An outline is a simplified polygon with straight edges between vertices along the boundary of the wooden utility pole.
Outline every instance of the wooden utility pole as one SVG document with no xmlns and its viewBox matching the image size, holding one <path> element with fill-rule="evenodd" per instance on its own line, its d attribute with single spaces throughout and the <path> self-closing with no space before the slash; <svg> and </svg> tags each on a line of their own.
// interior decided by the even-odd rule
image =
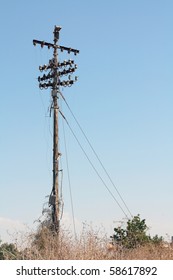
<svg viewBox="0 0 173 280">
<path fill-rule="evenodd" d="M 54 28 L 54 40 L 53 44 L 43 41 L 33 40 L 33 45 L 40 44 L 42 48 L 46 46 L 49 48 L 53 48 L 53 59 L 49 60 L 49 64 L 47 65 L 39 66 L 39 70 L 42 72 L 44 70 L 49 72 L 46 76 L 45 73 L 42 77 L 38 76 L 39 85 L 40 89 L 44 89 L 51 88 L 52 101 L 53 117 L 53 185 L 49 200 L 49 204 L 52 208 L 52 223 L 53 229 L 58 233 L 60 226 L 60 211 L 59 188 L 59 159 L 60 155 L 58 144 L 59 137 L 58 132 L 58 117 L 59 109 L 58 102 L 60 90 L 61 87 L 69 86 L 73 85 L 76 80 L 77 82 L 77 77 L 75 77 L 75 80 L 72 80 L 70 75 L 68 76 L 68 80 L 61 81 L 61 77 L 65 75 L 74 73 L 77 68 L 73 60 L 71 60 L 60 62 L 58 60 L 58 49 L 62 51 L 66 51 L 69 53 L 74 53 L 74 55 L 78 54 L 79 50 L 74 49 L 58 45 L 59 33 L 62 27 L 56 26 Z"/>
<path fill-rule="evenodd" d="M 59 183 L 58 179 L 59 171 L 59 161 L 58 140 L 58 91 L 58 70 L 57 72 L 58 62 L 57 47 L 54 47 L 54 55 L 53 53 L 54 65 L 53 72 L 53 85 L 52 89 L 53 107 L 54 112 L 53 113 L 53 125 L 54 129 L 53 130 L 53 183 L 52 194 L 54 198 L 54 199 L 52 207 L 52 220 L 55 230 L 58 231 L 59 229 L 59 220 L 60 222 L 59 215 L 59 205 L 60 207 L 59 198 Z M 59 27 L 55 27 L 54 32 L 54 46 L 57 46 L 57 44 L 59 37 L 59 32 L 61 28 Z"/>
</svg>

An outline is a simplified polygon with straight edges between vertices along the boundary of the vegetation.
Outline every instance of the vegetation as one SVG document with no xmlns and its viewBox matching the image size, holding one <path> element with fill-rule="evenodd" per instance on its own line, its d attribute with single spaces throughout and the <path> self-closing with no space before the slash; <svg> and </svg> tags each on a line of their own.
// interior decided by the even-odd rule
<svg viewBox="0 0 173 280">
<path fill-rule="evenodd" d="M 1 244 L 3 242 L 0 242 L 1 246 L 0 244 L 0 260 L 13 260 L 20 259 L 20 254 L 16 247 L 13 243 L 7 244 L 9 243 L 5 243 Z"/>
<path fill-rule="evenodd" d="M 113 243 L 117 244 L 123 247 L 124 248 L 131 249 L 148 244 L 149 243 L 161 244 L 163 240 L 163 238 L 162 237 L 158 237 L 158 235 L 152 238 L 148 235 L 147 234 L 148 227 L 147 227 L 145 219 L 141 220 L 140 215 L 138 215 L 127 221 L 127 224 L 125 229 L 121 227 L 114 228 L 114 234 L 111 238 L 113 239 Z"/>
<path fill-rule="evenodd" d="M 109 260 L 113 259 L 118 260 L 131 260 L 135 259 L 158 260 L 173 260 L 173 249 L 170 245 L 163 241 L 164 238 L 156 236 L 152 238 L 147 234 L 147 226 L 145 220 L 140 219 L 139 214 L 127 222 L 124 228 L 120 227 L 114 229 L 114 235 L 110 238 L 105 233 L 101 233 L 90 228 L 85 227 L 80 235 L 74 238 L 67 230 L 60 229 L 59 235 L 53 232 L 46 222 L 40 224 L 36 232 L 29 235 L 27 245 L 25 248 L 20 248 L 13 244 L 0 243 L 0 260 L 8 259 L 15 260 L 15 259 L 32 260 L 105 260 Z"/>
</svg>

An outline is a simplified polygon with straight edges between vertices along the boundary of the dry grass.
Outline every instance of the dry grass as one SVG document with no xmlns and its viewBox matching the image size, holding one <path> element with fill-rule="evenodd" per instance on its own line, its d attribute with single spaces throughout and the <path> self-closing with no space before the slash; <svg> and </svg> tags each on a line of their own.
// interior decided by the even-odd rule
<svg viewBox="0 0 173 280">
<path fill-rule="evenodd" d="M 30 260 L 114 260 L 112 259 L 121 260 L 173 260 L 173 250 L 170 246 L 166 248 L 162 245 L 156 245 L 150 244 L 131 250 L 124 249 L 112 247 L 113 248 L 108 247 L 109 240 L 104 234 L 101 238 L 96 231 L 96 233 L 92 230 L 84 230 L 80 236 L 75 239 L 66 231 L 61 230 L 59 236 L 51 234 L 53 233 L 46 228 L 41 229 L 35 234 L 30 235 L 30 246 L 21 251 L 21 259 Z"/>
</svg>

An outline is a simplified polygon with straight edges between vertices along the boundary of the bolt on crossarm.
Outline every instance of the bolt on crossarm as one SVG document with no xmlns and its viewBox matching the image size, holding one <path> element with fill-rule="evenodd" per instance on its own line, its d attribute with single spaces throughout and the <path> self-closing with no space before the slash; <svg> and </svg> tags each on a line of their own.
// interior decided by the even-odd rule
<svg viewBox="0 0 173 280">
<path fill-rule="evenodd" d="M 76 80 L 77 82 L 77 77 L 75 77 L 75 80 L 72 80 L 70 75 L 68 80 L 62 81 L 59 79 L 64 75 L 71 74 L 77 69 L 77 65 L 75 65 L 73 60 L 64 61 L 60 63 L 58 60 L 58 48 L 62 51 L 66 51 L 69 53 L 73 52 L 75 55 L 79 53 L 79 50 L 74 49 L 61 46 L 57 45 L 59 38 L 59 33 L 62 27 L 56 26 L 54 28 L 54 44 L 43 41 L 33 40 L 33 45 L 40 44 L 42 48 L 46 46 L 49 48 L 53 48 L 53 59 L 49 60 L 49 65 L 38 66 L 40 71 L 46 70 L 44 71 L 51 70 L 46 76 L 45 73 L 42 77 L 38 76 L 39 85 L 40 89 L 44 89 L 51 88 L 52 101 L 53 117 L 53 185 L 51 194 L 49 198 L 49 204 L 52 209 L 52 224 L 54 232 L 59 232 L 60 224 L 60 210 L 59 187 L 59 159 L 60 155 L 58 142 L 59 138 L 58 131 L 58 115 L 59 111 L 58 100 L 58 94 L 60 91 L 60 87 L 71 86 Z M 63 68 L 61 72 L 60 70 Z M 68 67 L 68 69 L 65 68 Z"/>
</svg>

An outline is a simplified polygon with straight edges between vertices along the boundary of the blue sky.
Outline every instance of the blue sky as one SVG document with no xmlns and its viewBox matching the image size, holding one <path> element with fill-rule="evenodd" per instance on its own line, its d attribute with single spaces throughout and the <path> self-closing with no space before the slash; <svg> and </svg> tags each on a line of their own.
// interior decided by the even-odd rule
<svg viewBox="0 0 173 280">
<path fill-rule="evenodd" d="M 40 74 L 37 66 L 47 63 L 52 56 L 52 52 L 32 45 L 32 39 L 52 41 L 54 25 L 60 25 L 62 29 L 60 35 L 60 44 L 79 49 L 80 53 L 75 59 L 78 66 L 79 81 L 72 87 L 63 89 L 63 93 L 73 112 L 77 118 L 133 215 L 140 214 L 151 228 L 151 234 L 173 235 L 172 213 L 173 179 L 173 132 L 172 128 L 173 118 L 172 103 L 173 81 L 172 83 L 173 47 L 172 19 L 173 3 L 168 0 L 133 0 L 81 1 L 77 0 L 71 1 L 39 1 L 1 1 L 0 21 L 1 31 L 1 50 L 0 54 L 1 64 L 0 74 L 1 80 L 0 126 L 1 130 L 0 145 L 1 160 L 0 192 L 1 197 L 0 214 L 0 235 L 3 236 L 8 226 L 14 225 L 15 221 L 18 227 L 24 223 L 32 226 L 34 220 L 40 216 L 46 195 L 50 194 L 52 183 L 52 121 L 47 115 L 47 110 L 50 105 L 50 91 L 39 91 L 37 78 Z M 109 235 L 118 221 L 123 219 L 124 215 L 107 191 L 85 158 L 67 127 L 65 127 L 75 218 L 78 224 L 86 223 L 104 227 Z M 84 148 L 105 181 L 118 200 L 118 196 L 81 135 L 66 107 L 62 103 L 62 110 L 75 132 Z M 61 134 L 60 144 L 64 174 L 63 186 L 64 212 L 67 222 L 71 224 L 71 209 L 64 149 L 63 134 Z M 74 57 L 59 55 L 60 60 Z M 60 119 L 60 133 L 62 133 L 62 120 Z"/>
</svg>

